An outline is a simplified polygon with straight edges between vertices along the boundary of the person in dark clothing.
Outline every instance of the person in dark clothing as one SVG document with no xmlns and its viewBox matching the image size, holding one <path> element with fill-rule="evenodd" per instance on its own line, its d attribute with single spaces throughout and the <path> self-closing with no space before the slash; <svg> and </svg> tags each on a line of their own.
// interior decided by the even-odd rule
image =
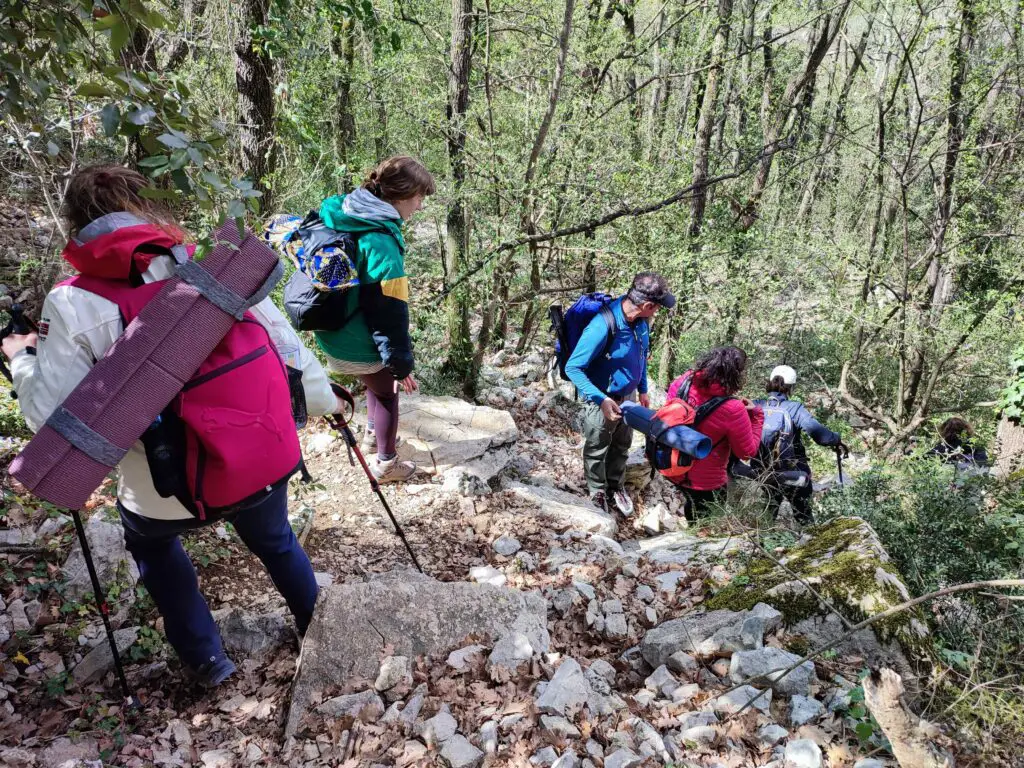
<svg viewBox="0 0 1024 768">
<path fill-rule="evenodd" d="M 959 468 L 975 468 L 988 466 L 989 462 L 986 450 L 982 446 L 976 445 L 972 439 L 974 432 L 972 426 L 964 419 L 957 417 L 953 417 L 942 423 L 939 428 L 940 440 L 928 453 L 929 456 L 935 456 L 940 458 L 946 463 L 955 465 Z"/>
<path fill-rule="evenodd" d="M 767 398 L 754 401 L 765 411 L 765 426 L 760 449 L 752 464 L 769 495 L 769 502 L 773 517 L 777 516 L 781 503 L 785 499 L 791 503 L 795 520 L 802 525 L 813 524 L 810 502 L 813 490 L 812 475 L 802 437 L 805 432 L 816 444 L 834 448 L 846 456 L 849 452 L 839 434 L 830 430 L 815 419 L 801 402 L 789 399 L 797 379 L 797 372 L 791 366 L 781 365 L 773 368 L 766 386 Z"/>
</svg>

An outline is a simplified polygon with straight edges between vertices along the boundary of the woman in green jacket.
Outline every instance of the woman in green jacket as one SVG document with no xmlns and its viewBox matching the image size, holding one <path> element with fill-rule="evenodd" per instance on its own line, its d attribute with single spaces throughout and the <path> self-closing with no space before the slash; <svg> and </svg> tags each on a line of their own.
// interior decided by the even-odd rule
<svg viewBox="0 0 1024 768">
<path fill-rule="evenodd" d="M 405 242 L 400 228 L 422 206 L 425 197 L 435 192 L 435 183 L 429 171 L 413 157 L 398 156 L 385 159 L 370 173 L 360 188 L 349 194 L 325 199 L 319 213 L 326 226 L 355 235 L 358 243 L 356 264 L 360 282 L 357 289 L 349 292 L 347 311 L 351 318 L 340 330 L 315 333 L 317 342 L 327 356 L 331 370 L 358 377 L 366 387 L 367 407 L 367 432 L 362 446 L 367 454 L 376 451 L 376 460 L 370 466 L 379 483 L 406 481 L 417 471 L 414 463 L 397 459 L 396 445 L 399 412 L 398 387 L 411 394 L 418 386 L 412 375 L 414 364 L 412 344 L 409 333 L 408 284 L 404 263 Z"/>
</svg>

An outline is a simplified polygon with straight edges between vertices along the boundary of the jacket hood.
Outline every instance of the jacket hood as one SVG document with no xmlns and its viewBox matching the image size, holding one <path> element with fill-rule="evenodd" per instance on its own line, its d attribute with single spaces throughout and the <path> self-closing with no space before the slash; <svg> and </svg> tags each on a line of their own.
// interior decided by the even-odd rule
<svg viewBox="0 0 1024 768">
<path fill-rule="evenodd" d="M 345 195 L 338 195 L 326 199 L 322 204 L 320 210 L 320 217 L 328 227 L 340 231 L 358 234 L 374 231 L 385 232 L 392 235 L 398 242 L 400 247 L 404 250 L 405 244 L 401 229 L 401 220 L 388 218 L 380 219 L 370 219 L 348 214 L 344 209 Z"/>
<path fill-rule="evenodd" d="M 153 258 L 181 244 L 184 236 L 179 232 L 173 233 L 130 213 L 114 213 L 96 219 L 71 238 L 62 253 L 62 257 L 81 274 L 101 278 L 125 280 L 130 278 L 133 263 L 140 274 L 146 271 Z"/>
</svg>

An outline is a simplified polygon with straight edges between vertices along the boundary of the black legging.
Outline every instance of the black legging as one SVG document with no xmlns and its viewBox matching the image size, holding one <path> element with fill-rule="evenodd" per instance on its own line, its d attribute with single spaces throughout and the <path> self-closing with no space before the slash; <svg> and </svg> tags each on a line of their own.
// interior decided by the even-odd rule
<svg viewBox="0 0 1024 768">
<path fill-rule="evenodd" d="M 679 486 L 685 497 L 684 514 L 688 522 L 693 523 L 698 516 L 702 516 L 710 506 L 723 504 L 726 498 L 727 487 L 723 486 L 717 489 L 705 490 L 699 490 Z"/>
<path fill-rule="evenodd" d="M 376 373 L 358 376 L 366 387 L 367 415 L 368 428 L 372 426 L 377 442 L 377 451 L 379 459 L 389 459 L 396 454 L 396 437 L 398 428 L 399 406 L 399 397 L 395 389 L 395 380 L 389 370 L 385 369 Z"/>
<path fill-rule="evenodd" d="M 798 462 L 787 465 L 787 471 L 796 471 L 804 473 L 808 479 L 805 484 L 798 487 L 782 483 L 778 475 L 772 472 L 766 473 L 763 477 L 763 481 L 769 496 L 769 508 L 772 513 L 773 519 L 777 518 L 780 505 L 784 499 L 789 501 L 793 509 L 794 518 L 798 523 L 805 525 L 813 523 L 813 515 L 810 509 L 810 503 L 813 492 L 813 484 L 810 467 L 807 462 Z"/>
</svg>

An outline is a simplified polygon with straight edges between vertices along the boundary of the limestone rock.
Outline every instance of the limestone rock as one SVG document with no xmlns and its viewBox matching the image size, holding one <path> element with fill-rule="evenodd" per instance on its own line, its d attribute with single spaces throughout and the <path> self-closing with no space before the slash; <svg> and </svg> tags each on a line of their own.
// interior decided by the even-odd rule
<svg viewBox="0 0 1024 768">
<path fill-rule="evenodd" d="M 225 650 L 228 654 L 237 660 L 244 658 L 259 660 L 267 658 L 279 647 L 289 641 L 294 635 L 284 615 L 272 613 L 258 615 L 236 608 L 229 608 L 213 612 Z"/>
<path fill-rule="evenodd" d="M 462 734 L 456 734 L 444 743 L 441 756 L 450 768 L 475 768 L 480 765 L 484 757 L 484 753 L 471 744 Z"/>
<path fill-rule="evenodd" d="M 547 603 L 539 594 L 486 585 L 443 582 L 408 572 L 392 573 L 385 578 L 377 578 L 368 582 L 332 586 L 322 591 L 312 621 L 304 639 L 286 727 L 286 735 L 291 735 L 315 693 L 354 678 L 375 679 L 378 673 L 380 653 L 384 645 L 390 645 L 394 654 L 409 657 L 441 653 L 456 646 L 471 633 L 499 639 L 513 632 L 523 633 L 537 653 L 547 652 L 549 642 L 547 623 Z"/>
<path fill-rule="evenodd" d="M 384 704 L 378 695 L 372 690 L 338 696 L 327 700 L 317 707 L 317 712 L 324 715 L 337 718 L 346 715 L 358 718 L 362 713 L 372 721 L 378 719 L 385 711 Z"/>
<path fill-rule="evenodd" d="M 114 658 L 108 642 L 104 641 L 91 650 L 72 671 L 72 676 L 79 685 L 87 685 L 101 679 L 108 672 L 114 669 Z M 123 655 L 137 639 L 140 627 L 133 627 L 114 631 L 114 638 L 119 654 Z"/>
<path fill-rule="evenodd" d="M 447 659 L 447 664 L 458 671 L 465 671 L 468 667 L 468 660 L 472 655 L 481 653 L 487 650 L 483 645 L 470 645 L 463 648 L 451 652 Z"/>
<path fill-rule="evenodd" d="M 589 532 L 613 536 L 617 531 L 617 525 L 613 517 L 602 511 L 585 499 L 567 492 L 555 489 L 513 482 L 508 485 L 507 489 L 521 498 L 538 505 L 540 511 L 540 515 L 558 524 Z"/>
<path fill-rule="evenodd" d="M 809 739 L 799 739 L 788 742 L 785 751 L 785 768 L 822 768 L 822 752 L 816 743 Z"/>
<path fill-rule="evenodd" d="M 632 768 L 639 765 L 643 762 L 644 758 L 627 748 L 622 748 L 612 753 L 605 758 L 604 764 L 604 768 Z"/>
<path fill-rule="evenodd" d="M 774 692 L 787 696 L 798 694 L 805 697 L 809 692 L 811 683 L 815 678 L 814 664 L 808 660 L 787 674 L 786 671 L 801 658 L 782 649 L 768 647 L 755 650 L 737 652 L 733 654 L 729 667 L 729 675 L 734 683 L 742 683 L 754 678 L 767 677 L 757 682 L 763 686 L 767 680 Z"/>
<path fill-rule="evenodd" d="M 824 714 L 825 709 L 823 705 L 815 699 L 800 695 L 793 695 L 790 702 L 789 721 L 793 727 L 798 727 L 816 720 Z"/>
<path fill-rule="evenodd" d="M 496 643 L 488 659 L 487 666 L 488 673 L 492 680 L 499 682 L 507 680 L 521 666 L 529 661 L 538 650 L 534 648 L 529 637 L 524 633 L 512 632 L 499 639 Z"/>
<path fill-rule="evenodd" d="M 498 747 L 498 723 L 494 721 L 487 721 L 481 727 L 479 734 L 479 742 L 485 754 L 496 754 Z"/>
<path fill-rule="evenodd" d="M 107 590 L 117 579 L 120 571 L 130 587 L 134 586 L 140 576 L 134 560 L 126 551 L 121 526 L 104 520 L 100 514 L 93 514 L 85 524 L 85 531 L 89 544 L 92 557 L 100 583 Z M 80 543 L 76 540 L 69 555 L 62 568 L 63 574 L 67 581 L 65 596 L 71 599 L 81 601 L 87 594 L 92 592 L 92 584 L 87 570 Z"/>
<path fill-rule="evenodd" d="M 504 573 L 490 566 L 478 566 L 470 569 L 470 577 L 474 582 L 482 584 L 487 584 L 498 587 L 503 587 L 508 580 Z"/>
<path fill-rule="evenodd" d="M 666 662 L 669 669 L 674 672 L 692 675 L 696 673 L 699 667 L 697 661 L 690 655 L 684 652 L 680 651 L 671 655 Z"/>
<path fill-rule="evenodd" d="M 379 692 L 388 691 L 403 682 L 412 684 L 412 665 L 410 659 L 404 656 L 389 656 L 382 660 L 377 678 L 374 684 L 374 689 Z"/>
<path fill-rule="evenodd" d="M 711 703 L 715 712 L 729 714 L 733 714 L 743 710 L 755 709 L 768 714 L 772 698 L 772 692 L 769 688 L 763 692 L 747 684 L 714 699 Z"/>
<path fill-rule="evenodd" d="M 460 465 L 486 482 L 496 475 L 511 461 L 510 447 L 518 438 L 518 430 L 512 417 L 507 411 L 476 405 L 454 397 L 436 397 L 419 394 L 400 398 L 399 435 L 404 439 L 399 447 L 399 455 L 424 467 L 432 467 L 439 473 Z"/>
<path fill-rule="evenodd" d="M 784 728 L 776 724 L 767 724 L 758 730 L 758 740 L 762 749 L 769 749 L 788 737 L 788 731 Z"/>
<path fill-rule="evenodd" d="M 744 650 L 744 644 L 740 636 L 742 625 L 747 614 L 724 610 L 720 610 L 699 614 L 694 614 L 668 621 L 648 631 L 641 642 L 641 649 L 644 659 L 654 668 L 666 663 L 671 656 L 678 651 L 700 654 L 710 654 L 722 651 Z"/>
<path fill-rule="evenodd" d="M 521 549 L 521 543 L 513 537 L 504 534 L 493 542 L 492 547 L 497 554 L 507 557 L 511 557 Z"/>
</svg>

